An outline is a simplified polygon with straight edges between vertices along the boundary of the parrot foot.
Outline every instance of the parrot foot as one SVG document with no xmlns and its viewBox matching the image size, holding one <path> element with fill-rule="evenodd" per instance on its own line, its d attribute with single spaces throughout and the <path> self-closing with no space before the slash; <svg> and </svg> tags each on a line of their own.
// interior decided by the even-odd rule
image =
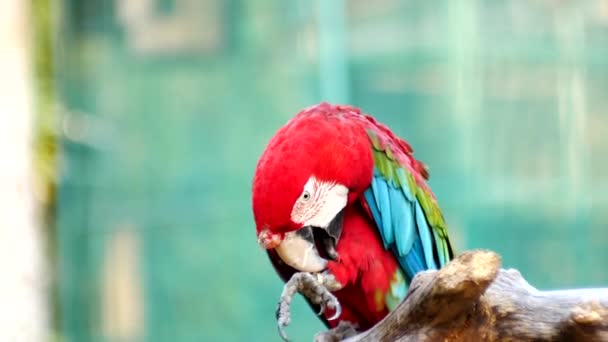
<svg viewBox="0 0 608 342">
<path fill-rule="evenodd" d="M 336 297 L 324 285 L 319 278 L 308 272 L 300 272 L 294 274 L 291 278 L 285 285 L 278 304 L 276 312 L 276 316 L 279 333 L 281 337 L 284 341 L 288 341 L 287 335 L 285 331 L 286 326 L 290 323 L 290 307 L 292 299 L 296 293 L 300 293 L 307 298 L 313 303 L 321 306 L 321 312 L 318 314 L 323 314 L 326 308 L 335 310 L 334 315 L 327 319 L 333 320 L 339 317 L 341 313 L 341 307 Z"/>
<path fill-rule="evenodd" d="M 326 332 L 322 332 L 315 335 L 314 342 L 335 342 L 342 341 L 346 339 L 354 336 L 359 333 L 357 329 L 360 327 L 357 324 L 346 321 L 340 321 L 338 326 Z"/>
</svg>

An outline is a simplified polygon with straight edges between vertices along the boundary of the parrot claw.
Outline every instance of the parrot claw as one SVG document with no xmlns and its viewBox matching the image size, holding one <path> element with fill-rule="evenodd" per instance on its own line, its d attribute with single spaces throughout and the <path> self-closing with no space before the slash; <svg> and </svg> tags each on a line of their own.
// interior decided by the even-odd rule
<svg viewBox="0 0 608 342">
<path fill-rule="evenodd" d="M 287 342 L 289 340 L 286 333 L 285 329 L 290 322 L 290 312 L 289 308 L 291 300 L 291 298 L 283 300 L 283 295 L 276 309 L 276 315 L 278 330 L 279 334 L 283 341 Z"/>
<path fill-rule="evenodd" d="M 339 303 L 336 298 L 335 303 L 330 303 L 330 307 L 331 306 L 335 308 L 335 313 L 327 320 L 334 320 L 340 317 L 341 313 L 342 313 L 342 309 Z"/>
<path fill-rule="evenodd" d="M 284 287 L 277 307 L 276 314 L 277 323 L 279 334 L 284 341 L 289 341 L 285 329 L 290 322 L 290 305 L 293 298 L 296 293 L 300 293 L 313 303 L 320 306 L 320 310 L 319 315 L 324 314 L 327 307 L 336 311 L 329 320 L 335 320 L 340 316 L 342 311 L 341 306 L 337 298 L 313 275 L 307 272 L 300 272 L 294 274 Z"/>
<path fill-rule="evenodd" d="M 342 309 L 338 301 L 337 300 L 330 299 L 329 304 L 326 305 L 324 301 L 319 304 L 320 306 L 320 310 L 317 315 L 320 316 L 324 314 L 327 306 L 331 308 L 335 308 L 335 313 L 330 317 L 326 319 L 330 320 L 334 320 L 338 318 L 341 314 L 342 313 Z"/>
<path fill-rule="evenodd" d="M 324 303 L 320 303 L 320 309 L 318 313 L 316 314 L 319 316 L 321 316 L 325 311 L 325 305 Z"/>
<path fill-rule="evenodd" d="M 285 326 L 279 326 L 278 330 L 279 332 L 279 334 L 282 340 L 286 342 L 289 342 L 289 340 L 285 331 Z"/>
</svg>

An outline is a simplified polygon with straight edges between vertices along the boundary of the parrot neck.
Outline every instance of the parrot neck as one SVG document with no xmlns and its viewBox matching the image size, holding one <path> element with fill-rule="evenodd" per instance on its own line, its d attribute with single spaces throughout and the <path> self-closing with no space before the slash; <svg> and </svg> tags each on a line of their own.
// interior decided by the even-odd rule
<svg viewBox="0 0 608 342">
<path fill-rule="evenodd" d="M 350 191 L 348 195 L 347 205 L 350 205 L 356 202 L 360 197 L 361 193 L 353 191 Z"/>
</svg>

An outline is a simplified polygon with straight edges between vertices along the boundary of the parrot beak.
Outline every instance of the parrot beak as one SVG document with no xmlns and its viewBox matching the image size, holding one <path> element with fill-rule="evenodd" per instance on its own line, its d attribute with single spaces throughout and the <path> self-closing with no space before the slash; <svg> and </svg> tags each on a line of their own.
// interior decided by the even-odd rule
<svg viewBox="0 0 608 342">
<path fill-rule="evenodd" d="M 343 215 L 343 210 L 334 217 L 334 218 L 326 228 L 307 226 L 292 232 L 287 233 L 284 239 L 279 246 L 275 248 L 280 258 L 286 263 L 297 270 L 305 272 L 320 272 L 326 268 L 328 260 L 338 260 L 338 255 L 336 248 L 337 243 L 342 231 Z"/>
<path fill-rule="evenodd" d="M 315 245 L 314 236 L 312 227 L 307 226 L 295 231 L 290 232 L 286 234 L 284 239 L 279 246 L 275 248 L 276 251 L 279 256 L 285 263 L 299 271 L 308 272 L 319 272 L 325 269 L 328 261 L 320 256 Z"/>
<path fill-rule="evenodd" d="M 336 250 L 336 247 L 342 231 L 344 212 L 342 209 L 334 218 L 330 223 L 327 228 L 321 228 L 315 227 L 313 231 L 315 234 L 315 239 L 318 245 L 320 245 L 323 257 L 334 261 L 338 260 L 338 254 Z"/>
</svg>

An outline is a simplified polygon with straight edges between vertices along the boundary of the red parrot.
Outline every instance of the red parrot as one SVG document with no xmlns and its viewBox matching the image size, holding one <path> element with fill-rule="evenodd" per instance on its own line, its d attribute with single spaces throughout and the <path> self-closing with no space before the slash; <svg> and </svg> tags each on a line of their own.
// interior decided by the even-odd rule
<svg viewBox="0 0 608 342">
<path fill-rule="evenodd" d="M 295 272 L 311 272 L 332 280 L 331 290 L 340 303 L 341 309 L 337 318 L 331 316 L 337 313 L 325 309 L 323 320 L 330 327 L 336 327 L 341 320 L 353 323 L 363 330 L 369 329 L 405 298 L 408 286 L 415 274 L 423 270 L 440 268 L 453 258 L 453 251 L 448 237 L 446 224 L 435 197 L 426 183 L 428 173 L 425 165 L 415 159 L 410 145 L 395 135 L 384 125 L 354 107 L 321 103 L 298 113 L 272 137 L 258 162 L 253 181 L 252 202 L 258 242 L 267 252 L 277 272 L 286 282 Z M 316 310 L 318 305 L 309 301 Z"/>
</svg>

